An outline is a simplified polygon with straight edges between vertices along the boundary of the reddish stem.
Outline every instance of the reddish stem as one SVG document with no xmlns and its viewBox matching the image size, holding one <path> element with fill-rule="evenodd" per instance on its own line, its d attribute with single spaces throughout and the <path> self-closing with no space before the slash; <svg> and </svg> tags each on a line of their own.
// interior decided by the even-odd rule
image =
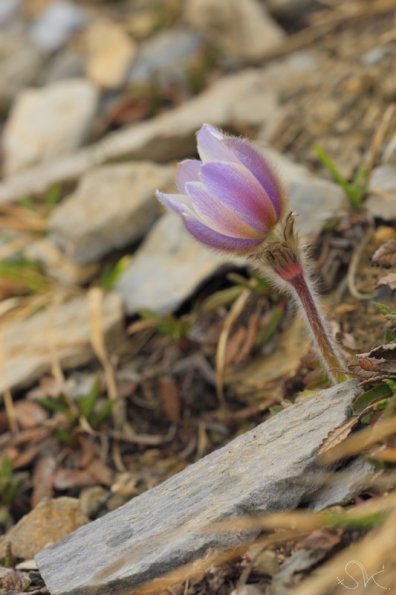
<svg viewBox="0 0 396 595">
<path fill-rule="evenodd" d="M 319 305 L 316 301 L 310 286 L 305 277 L 303 272 L 300 273 L 288 279 L 288 283 L 292 286 L 297 297 L 303 309 L 308 324 L 310 328 L 317 347 L 321 354 L 326 365 L 329 374 L 336 382 L 342 382 L 348 378 L 341 370 L 346 367 L 343 359 L 331 337 Z"/>
</svg>

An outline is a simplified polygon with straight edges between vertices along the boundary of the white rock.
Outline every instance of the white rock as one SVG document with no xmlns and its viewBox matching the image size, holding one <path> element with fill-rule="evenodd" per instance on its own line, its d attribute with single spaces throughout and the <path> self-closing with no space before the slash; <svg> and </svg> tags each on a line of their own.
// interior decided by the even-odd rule
<svg viewBox="0 0 396 595">
<path fill-rule="evenodd" d="M 263 6 L 258 0 L 186 0 L 184 14 L 187 22 L 201 31 L 214 41 L 227 56 L 232 56 L 237 58 L 254 59 L 263 56 L 283 39 L 284 35 L 282 30 L 272 19 Z"/>
<path fill-rule="evenodd" d="M 386 221 L 392 221 L 396 220 L 396 165 L 388 164 L 377 167 L 373 171 L 370 179 L 369 188 L 369 195 L 365 202 L 365 206 L 372 216 L 380 218 Z"/>
<path fill-rule="evenodd" d="M 1 330 L 2 348 L 2 372 L 0 378 L 0 391 L 28 385 L 36 380 L 49 371 L 55 360 L 64 368 L 69 368 L 86 364 L 94 359 L 91 343 L 90 312 L 88 300 L 86 296 L 76 298 L 66 303 L 50 307 L 28 319 L 18 320 L 2 326 Z M 102 328 L 107 344 L 113 347 L 120 342 L 123 335 L 123 315 L 120 297 L 114 293 L 109 293 L 104 297 L 102 311 Z"/>
<path fill-rule="evenodd" d="M 132 315 L 144 307 L 159 313 L 168 313 L 173 311 L 196 290 L 199 285 L 227 263 L 233 262 L 233 257 L 216 253 L 198 243 L 185 229 L 182 222 L 178 216 L 172 213 L 167 213 L 159 220 L 135 255 L 131 264 L 121 277 L 116 286 L 116 290 L 120 292 L 126 305 L 127 312 Z"/>
<path fill-rule="evenodd" d="M 57 0 L 50 4 L 39 16 L 33 24 L 31 31 L 31 37 L 36 44 L 42 51 L 50 53 L 60 49 L 76 31 L 84 27 L 87 20 L 87 16 L 84 10 L 68 0 Z"/>
<path fill-rule="evenodd" d="M 155 189 L 169 186 L 174 178 L 174 167 L 146 162 L 109 165 L 89 170 L 83 177 L 76 191 L 55 209 L 49 221 L 50 239 L 70 257 L 80 265 L 84 265 L 115 249 L 120 248 L 142 237 L 160 213 L 160 206 L 155 197 Z"/>
<path fill-rule="evenodd" d="M 9 175 L 36 163 L 54 158 L 59 155 L 67 153 L 81 145 L 86 137 L 96 111 L 98 98 L 97 89 L 90 83 L 82 79 L 70 79 L 66 81 L 53 83 L 42 89 L 29 89 L 21 93 L 16 99 L 4 130 L 3 143 L 5 173 Z"/>
<path fill-rule="evenodd" d="M 120 24 L 106 18 L 101 18 L 94 21 L 87 29 L 84 39 L 87 54 L 86 71 L 88 78 L 95 83 L 105 88 L 116 88 L 122 85 L 126 79 L 128 69 L 136 52 L 137 48 L 136 44 L 132 39 L 125 31 Z"/>
</svg>

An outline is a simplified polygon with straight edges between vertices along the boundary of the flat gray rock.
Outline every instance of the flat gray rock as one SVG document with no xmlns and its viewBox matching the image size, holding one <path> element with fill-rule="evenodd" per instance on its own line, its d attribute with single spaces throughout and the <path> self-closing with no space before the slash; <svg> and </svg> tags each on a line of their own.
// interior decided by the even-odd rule
<svg viewBox="0 0 396 595">
<path fill-rule="evenodd" d="M 190 25 L 198 29 L 212 41 L 226 56 L 241 59 L 256 59 L 262 57 L 284 39 L 284 33 L 280 26 L 274 21 L 266 10 L 264 4 L 258 0 L 185 0 L 184 13 L 185 18 Z"/>
<path fill-rule="evenodd" d="M 51 306 L 27 319 L 17 320 L 1 327 L 1 362 L 0 391 L 29 385 L 49 371 L 56 360 L 64 368 L 76 367 L 88 363 L 95 358 L 91 344 L 90 310 L 87 296 L 81 296 L 62 304 Z M 104 296 L 102 307 L 102 329 L 108 345 L 113 347 L 123 339 L 123 311 L 120 297 L 113 292 Z"/>
<path fill-rule="evenodd" d="M 237 261 L 233 256 L 216 253 L 197 242 L 185 229 L 181 219 L 173 213 L 166 213 L 156 224 L 150 232 L 142 245 L 135 254 L 130 265 L 121 276 L 115 289 L 122 295 L 128 314 L 135 314 L 141 309 L 146 308 L 161 314 L 172 312 L 180 306 L 182 302 L 194 293 L 198 286 L 220 269 Z"/>
<path fill-rule="evenodd" d="M 52 595 L 93 595 L 128 592 L 145 582 L 154 580 L 182 565 L 191 562 L 212 550 L 237 546 L 248 538 L 235 530 L 228 533 L 209 531 L 211 524 L 228 518 L 268 511 L 293 509 L 317 489 L 322 474 L 315 463 L 319 447 L 330 432 L 345 422 L 350 414 L 350 406 L 359 389 L 353 380 L 303 398 L 257 427 L 234 440 L 229 444 L 205 457 L 160 485 L 135 498 L 119 509 L 81 528 L 61 542 L 44 549 L 36 558 L 41 573 Z M 253 531 L 249 538 L 258 533 Z"/>
<path fill-rule="evenodd" d="M 92 169 L 84 175 L 75 192 L 64 200 L 54 211 L 49 221 L 50 240 L 62 249 L 66 255 L 80 265 L 85 265 L 94 261 L 113 250 L 124 246 L 141 238 L 151 226 L 160 213 L 160 206 L 155 197 L 155 189 L 169 186 L 174 179 L 174 167 L 145 162 L 109 165 Z"/>
<path fill-rule="evenodd" d="M 13 104 L 11 112 L 6 122 L 3 136 L 4 166 L 7 176 L 34 164 L 52 159 L 59 155 L 68 153 L 80 146 L 86 138 L 88 134 L 95 115 L 99 96 L 96 87 L 88 81 L 81 79 L 67 79 L 69 80 L 55 82 L 43 88 L 33 88 L 27 89 L 20 93 Z"/>
</svg>

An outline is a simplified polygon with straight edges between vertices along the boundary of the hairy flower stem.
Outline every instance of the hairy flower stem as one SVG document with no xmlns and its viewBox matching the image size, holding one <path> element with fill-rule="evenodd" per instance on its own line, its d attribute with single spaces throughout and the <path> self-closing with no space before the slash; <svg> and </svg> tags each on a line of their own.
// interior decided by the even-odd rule
<svg viewBox="0 0 396 595">
<path fill-rule="evenodd" d="M 320 307 L 316 300 L 308 282 L 302 272 L 300 274 L 290 279 L 289 282 L 303 310 L 306 321 L 309 326 L 319 352 L 322 358 L 330 378 L 337 383 L 346 380 L 347 376 L 341 371 L 345 367 L 345 363 L 330 335 Z"/>
<path fill-rule="evenodd" d="M 343 371 L 346 366 L 341 354 L 331 336 L 328 325 L 306 275 L 304 268 L 304 260 L 301 254 L 298 238 L 294 230 L 294 215 L 290 213 L 284 224 L 283 231 L 283 237 L 268 244 L 261 255 L 264 259 L 275 281 L 279 281 L 282 288 L 290 292 L 302 310 L 307 324 L 310 330 L 319 354 L 330 378 L 335 382 L 342 382 L 348 378 Z"/>
</svg>

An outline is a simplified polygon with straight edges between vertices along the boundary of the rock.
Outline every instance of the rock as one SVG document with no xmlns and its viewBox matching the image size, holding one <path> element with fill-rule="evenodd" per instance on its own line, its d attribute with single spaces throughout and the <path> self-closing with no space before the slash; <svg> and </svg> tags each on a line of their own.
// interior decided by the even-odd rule
<svg viewBox="0 0 396 595">
<path fill-rule="evenodd" d="M 122 295 L 128 314 L 134 314 L 144 307 L 159 313 L 168 313 L 174 311 L 187 298 L 207 279 L 222 267 L 233 262 L 233 257 L 215 253 L 200 244 L 189 235 L 179 217 L 172 213 L 168 213 L 159 220 L 136 253 L 131 264 L 121 276 L 116 285 L 116 290 Z"/>
<path fill-rule="evenodd" d="M 25 252 L 28 259 L 39 262 L 46 274 L 64 285 L 80 285 L 85 283 L 92 279 L 98 272 L 100 268 L 99 263 L 92 263 L 84 266 L 80 266 L 64 254 L 59 248 L 46 238 L 44 238 L 31 243 L 25 248 Z"/>
<path fill-rule="evenodd" d="M 203 45 L 201 36 L 195 32 L 186 30 L 164 30 L 151 37 L 140 46 L 136 57 L 132 65 L 128 75 L 128 82 L 134 84 L 146 84 L 154 79 L 158 85 L 167 86 L 173 84 L 180 84 L 186 81 L 186 68 L 193 63 Z"/>
<path fill-rule="evenodd" d="M 382 472 L 373 463 L 362 458 L 358 458 L 340 471 L 328 476 L 329 482 L 321 488 L 314 498 L 311 507 L 315 510 L 322 510 L 329 507 L 348 504 L 357 496 L 371 487 L 371 486 Z"/>
<path fill-rule="evenodd" d="M 144 162 L 139 163 L 107 165 L 88 171 L 83 177 L 76 191 L 55 209 L 49 220 L 50 239 L 64 251 L 67 255 L 80 265 L 84 265 L 117 248 L 123 247 L 141 238 L 153 223 L 160 213 L 160 206 L 154 195 L 156 188 L 169 186 L 174 177 L 174 167 Z"/>
<path fill-rule="evenodd" d="M 378 166 L 373 171 L 370 179 L 368 191 L 369 195 L 365 202 L 365 206 L 371 215 L 379 218 L 385 221 L 392 221 L 396 219 L 396 165 L 390 164 Z"/>
<path fill-rule="evenodd" d="M 43 63 L 43 57 L 39 51 L 27 37 L 24 31 L 10 31 L 2 30 L 0 37 L 0 108 L 5 109 L 15 96 L 26 86 L 35 82 L 38 76 Z"/>
<path fill-rule="evenodd" d="M 55 358 L 63 368 L 70 368 L 85 364 L 93 360 L 94 356 L 91 344 L 90 311 L 87 297 L 77 297 L 66 303 L 50 307 L 29 318 L 12 322 L 2 327 L 2 371 L 0 379 L 0 391 L 29 385 L 51 369 Z M 123 334 L 123 317 L 120 297 L 114 293 L 109 293 L 104 296 L 102 311 L 102 327 L 107 343 L 114 346 L 121 341 Z"/>
<path fill-rule="evenodd" d="M 32 511 L 27 514 L 0 539 L 0 559 L 6 554 L 7 543 L 11 543 L 12 553 L 15 557 L 26 559 L 32 558 L 48 544 L 56 543 L 89 521 L 87 517 L 82 513 L 77 499 L 66 497 L 59 498 L 41 501 Z"/>
<path fill-rule="evenodd" d="M 158 577 L 204 556 L 211 551 L 235 547 L 252 540 L 260 531 L 251 528 L 248 533 L 232 529 L 228 532 L 216 530 L 212 524 L 240 515 L 254 515 L 269 511 L 294 509 L 319 487 L 321 473 L 316 461 L 318 450 L 325 438 L 348 419 L 352 400 L 361 390 L 351 381 L 320 392 L 306 396 L 263 423 L 195 463 L 158 486 L 134 498 L 124 506 L 81 528 L 65 540 L 40 552 L 36 559 L 39 568 L 49 590 L 54 595 L 91 595 L 114 592 L 128 592 L 146 581 L 153 581 L 144 593 L 157 593 L 168 585 Z"/>
<path fill-rule="evenodd" d="M 21 93 L 14 104 L 4 130 L 3 141 L 5 170 L 8 175 L 35 163 L 46 160 L 52 159 L 58 155 L 69 152 L 79 146 L 86 137 L 96 111 L 98 96 L 97 91 L 93 85 L 81 78 L 54 83 L 42 89 L 30 89 Z"/>
<path fill-rule="evenodd" d="M 235 58 L 250 59 L 256 59 L 262 57 L 283 40 L 284 34 L 282 30 L 272 19 L 263 5 L 257 0 L 213 0 L 187 0 L 185 4 L 184 16 L 188 24 L 198 29 L 215 43 L 227 57 L 231 56 Z"/>
<path fill-rule="evenodd" d="M 128 68 L 131 63 L 136 51 L 137 47 L 134 41 L 129 37 L 120 24 L 106 18 L 98 18 L 87 28 L 84 39 L 87 54 L 86 73 L 89 79 L 100 86 L 110 89 L 114 89 L 119 87 L 125 82 Z"/>
<path fill-rule="evenodd" d="M 22 6 L 22 0 L 3 0 L 0 4 L 0 28 L 4 28 L 10 24 L 15 18 L 19 13 Z"/>
<path fill-rule="evenodd" d="M 34 42 L 43 52 L 52 53 L 62 48 L 73 34 L 84 27 L 87 21 L 87 14 L 81 7 L 77 6 L 69 0 L 56 0 L 49 4 L 47 8 L 43 10 L 33 24 L 31 30 L 31 37 Z"/>
<path fill-rule="evenodd" d="M 348 207 L 348 202 L 342 189 L 334 183 L 317 177 L 310 173 L 308 169 L 301 165 L 297 164 L 286 157 L 267 147 L 263 147 L 262 142 L 257 145 L 277 172 L 284 186 L 291 210 L 297 212 L 296 225 L 299 233 L 307 239 L 317 237 L 326 221 L 344 209 Z"/>
<path fill-rule="evenodd" d="M 221 78 L 206 91 L 175 109 L 146 122 L 141 122 L 123 130 L 112 133 L 90 147 L 76 152 L 72 155 L 29 170 L 0 183 L 0 203 L 18 199 L 25 194 L 34 195 L 43 193 L 53 185 L 76 180 L 90 167 L 118 159 L 134 159 L 160 161 L 167 161 L 192 155 L 196 151 L 195 134 L 197 130 L 205 121 L 219 127 L 243 130 L 250 126 L 257 129 L 269 124 L 273 119 L 278 100 L 277 96 L 310 75 L 318 67 L 314 54 L 311 59 L 298 60 L 298 69 L 295 63 L 289 59 L 276 62 L 270 67 L 259 70 L 250 69 Z"/>
</svg>

